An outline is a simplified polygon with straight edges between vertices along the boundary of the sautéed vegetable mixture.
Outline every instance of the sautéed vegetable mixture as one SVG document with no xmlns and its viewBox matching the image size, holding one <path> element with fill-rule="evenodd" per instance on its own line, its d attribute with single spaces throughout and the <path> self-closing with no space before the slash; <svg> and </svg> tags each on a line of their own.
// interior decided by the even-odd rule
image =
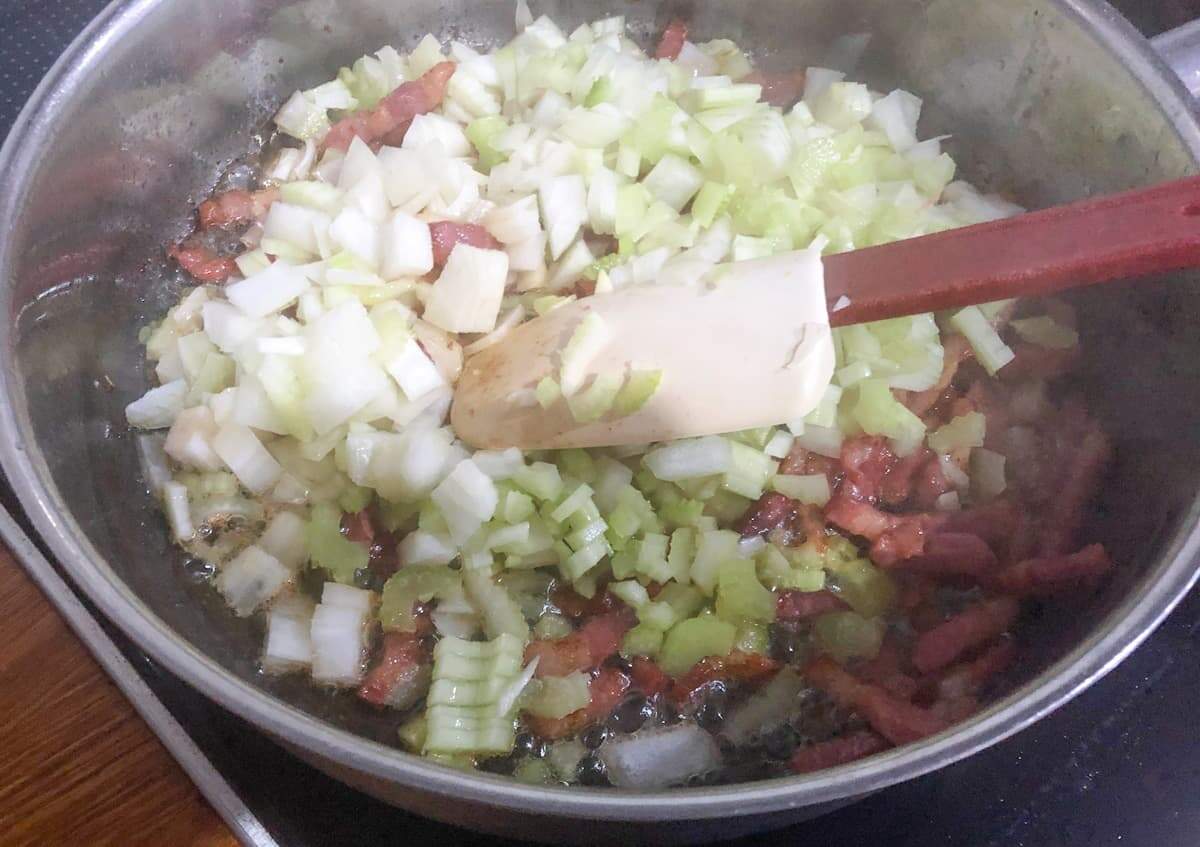
<svg viewBox="0 0 1200 847">
<path fill-rule="evenodd" d="M 287 100 L 275 118 L 278 134 L 258 164 L 200 206 L 198 229 L 168 253 L 196 284 L 142 339 L 159 384 L 128 407 L 147 475 L 178 544 L 215 567 L 212 583 L 234 614 L 262 620 L 264 674 L 301 674 L 395 717 L 397 745 L 450 766 L 510 774 L 524 782 L 646 789 L 815 771 L 919 740 L 973 714 L 1020 651 L 1019 622 L 1028 607 L 1092 589 L 1113 567 L 1103 547 L 1076 538 L 1110 452 L 1108 439 L 1062 379 L 1080 353 L 1073 312 L 1063 302 L 1003 302 L 834 330 L 837 370 L 818 407 L 804 418 L 756 430 L 634 447 L 536 452 L 469 450 L 446 422 L 463 363 L 517 325 L 574 300 L 637 285 L 700 285 L 721 265 L 810 247 L 829 254 L 1003 217 L 1021 209 L 954 179 L 955 165 L 938 138 L 918 140 L 919 98 L 901 89 L 881 94 L 828 68 L 778 75 L 759 72 L 731 40 L 690 40 L 685 22 L 671 22 L 649 54 L 627 36 L 623 18 L 602 19 L 567 33 L 519 3 L 516 38 L 488 52 L 426 36 L 407 56 L 388 46 Z M 532 389 L 528 403 L 566 403 L 578 419 L 630 414 L 672 377 L 653 368 L 588 380 L 587 326 L 562 351 L 562 371 Z"/>
</svg>

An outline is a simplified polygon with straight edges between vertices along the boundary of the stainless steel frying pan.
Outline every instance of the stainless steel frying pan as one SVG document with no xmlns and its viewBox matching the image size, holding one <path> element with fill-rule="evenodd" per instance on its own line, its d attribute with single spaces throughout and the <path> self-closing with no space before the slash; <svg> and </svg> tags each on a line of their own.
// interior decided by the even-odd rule
<svg viewBox="0 0 1200 847">
<path fill-rule="evenodd" d="M 512 36 L 513 8 L 508 0 L 206 0 L 121 0 L 108 8 L 55 65 L 22 114 L 0 155 L 0 457 L 28 513 L 72 577 L 98 606 L 165 667 L 322 768 L 388 801 L 437 818 L 490 831 L 576 841 L 699 840 L 778 826 L 953 762 L 1014 733 L 1070 698 L 1114 666 L 1148 634 L 1195 579 L 1200 501 L 1200 284 L 1185 278 L 1081 297 L 1088 350 L 1083 386 L 1118 442 L 1118 461 L 1092 534 L 1106 542 L 1122 565 L 1120 575 L 1091 606 L 1045 616 L 1022 682 L 1007 698 L 943 735 L 852 765 L 805 777 L 657 794 L 538 789 L 429 764 L 389 746 L 392 724 L 345 697 L 315 691 L 299 681 L 266 679 L 255 671 L 260 634 L 251 623 L 233 620 L 195 579 L 167 534 L 139 476 L 133 441 L 123 428 L 122 406 L 146 387 L 136 330 L 165 311 L 180 287 L 152 256 L 183 231 L 194 203 L 288 93 L 327 78 L 332 69 L 385 42 L 412 45 L 426 30 L 483 44 Z M 734 0 L 682 3 L 541 0 L 533 5 L 566 24 L 620 12 L 647 41 L 671 16 L 684 15 L 700 37 L 729 36 L 754 49 L 762 65 L 781 68 L 848 61 L 849 33 L 872 36 L 856 72 L 880 89 L 902 85 L 927 99 L 924 133 L 954 132 L 951 148 L 966 176 L 1035 207 L 1197 172 L 1200 159 L 1200 122 L 1188 91 L 1158 53 L 1106 4 L 1087 0 Z M 1164 54 L 1200 90 L 1193 31 L 1162 38 Z"/>
</svg>

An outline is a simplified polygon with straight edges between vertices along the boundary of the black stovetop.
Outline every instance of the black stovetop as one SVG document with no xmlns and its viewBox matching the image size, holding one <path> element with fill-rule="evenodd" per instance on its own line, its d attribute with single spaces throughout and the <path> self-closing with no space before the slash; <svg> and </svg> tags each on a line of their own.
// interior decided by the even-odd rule
<svg viewBox="0 0 1200 847">
<path fill-rule="evenodd" d="M 736 844 L 882 844 L 897 847 L 1092 847 L 1111 844 L 1170 847 L 1200 844 L 1200 742 L 1188 718 L 1200 696 L 1200 590 L 1193 592 L 1154 635 L 1115 671 L 1067 706 L 1012 739 L 959 764 L 883 792 L 823 818 Z M 279 844 L 291 847 L 332 844 L 435 843 L 508 845 L 516 842 L 474 835 L 408 815 L 351 790 L 317 772 L 156 667 L 111 627 L 110 632 L 139 672 Z M 0 127 L 7 127 L 46 69 L 78 31 L 105 5 L 104 0 L 0 0 Z M 1124 1 L 1115 3 L 1143 30 L 1151 34 L 1200 15 L 1197 0 Z"/>
</svg>

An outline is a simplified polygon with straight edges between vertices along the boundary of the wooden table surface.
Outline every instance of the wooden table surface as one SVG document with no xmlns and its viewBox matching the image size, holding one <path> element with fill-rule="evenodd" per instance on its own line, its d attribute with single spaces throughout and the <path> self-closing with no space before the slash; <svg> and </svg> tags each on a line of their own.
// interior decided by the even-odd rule
<svg viewBox="0 0 1200 847">
<path fill-rule="evenodd" d="M 0 545 L 0 845 L 169 845 L 173 847 L 233 847 L 237 840 L 9 552 Z"/>
</svg>

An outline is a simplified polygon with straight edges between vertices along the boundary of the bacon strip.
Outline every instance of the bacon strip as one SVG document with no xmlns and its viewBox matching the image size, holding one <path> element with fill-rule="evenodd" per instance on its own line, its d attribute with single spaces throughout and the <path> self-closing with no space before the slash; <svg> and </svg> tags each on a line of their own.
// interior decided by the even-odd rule
<svg viewBox="0 0 1200 847">
<path fill-rule="evenodd" d="M 1082 584 L 1102 577 L 1112 569 L 1113 564 L 1104 547 L 1099 544 L 1092 544 L 1072 554 L 1041 557 L 1024 560 L 1001 571 L 992 581 L 995 588 L 1010 594 L 1044 596 L 1076 589 Z"/>
<path fill-rule="evenodd" d="M 180 266 L 194 278 L 203 283 L 217 283 L 225 281 L 231 276 L 239 272 L 234 259 L 220 256 L 211 249 L 189 240 L 168 249 L 168 256 L 176 260 Z"/>
<path fill-rule="evenodd" d="M 858 712 L 866 719 L 873 729 L 893 744 L 898 745 L 909 743 L 939 732 L 948 725 L 943 719 L 927 710 L 900 699 L 879 686 L 861 682 L 826 656 L 810 663 L 805 672 L 807 679 L 827 694 L 841 707 Z"/>
<path fill-rule="evenodd" d="M 955 666 L 947 670 L 939 681 L 937 690 L 939 699 L 954 700 L 977 695 L 980 689 L 992 678 L 1006 669 L 1016 657 L 1017 651 L 1015 641 L 1006 637 L 973 660 Z"/>
<path fill-rule="evenodd" d="M 726 683 L 735 682 L 753 685 L 762 684 L 779 670 L 780 663 L 762 654 L 735 650 L 727 656 L 710 656 L 699 661 L 688 671 L 676 679 L 669 693 L 670 699 L 678 705 L 683 705 L 695 699 L 696 695 L 714 683 Z"/>
<path fill-rule="evenodd" d="M 796 504 L 789 498 L 778 492 L 766 492 L 754 503 L 734 526 L 744 539 L 764 535 L 788 522 L 794 516 Z"/>
<path fill-rule="evenodd" d="M 634 624 L 634 614 L 629 608 L 621 609 L 590 619 L 576 632 L 557 640 L 535 640 L 527 646 L 524 657 L 527 662 L 539 657 L 539 663 L 535 673 L 537 677 L 562 676 L 577 671 L 585 671 L 595 668 L 617 651 L 625 634 Z"/>
<path fill-rule="evenodd" d="M 279 190 L 271 188 L 255 192 L 240 190 L 231 190 L 217 195 L 203 202 L 199 208 L 199 224 L 201 229 L 229 227 L 249 223 L 256 220 L 262 220 L 271 206 L 279 196 Z"/>
<path fill-rule="evenodd" d="M 347 150 L 356 136 L 372 146 L 380 143 L 399 144 L 414 116 L 431 112 L 440 105 L 444 97 L 446 88 L 456 68 L 454 62 L 442 62 L 430 69 L 417 80 L 404 83 L 382 99 L 374 109 L 347 116 L 333 125 L 323 141 L 325 149 Z"/>
<path fill-rule="evenodd" d="M 798 101 L 803 93 L 805 84 L 806 74 L 804 70 L 797 70 L 790 73 L 780 74 L 773 74 L 756 71 L 746 76 L 740 82 L 761 85 L 762 91 L 760 99 L 774 106 L 785 109 Z"/>
<path fill-rule="evenodd" d="M 387 632 L 384 636 L 378 661 L 370 670 L 358 690 L 358 697 L 373 704 L 402 710 L 413 705 L 426 694 L 430 683 L 431 671 L 428 653 L 419 634 L 406 632 Z"/>
<path fill-rule="evenodd" d="M 652 660 L 643 656 L 635 657 L 632 663 L 631 673 L 633 685 L 644 694 L 649 697 L 666 692 L 672 684 L 670 677 Z"/>
<path fill-rule="evenodd" d="M 966 653 L 991 641 L 1005 633 L 1015 621 L 1021 609 L 1018 601 L 1010 597 L 999 597 L 979 602 L 969 607 L 940 625 L 922 634 L 915 645 L 912 661 L 914 666 L 923 673 L 930 673 L 949 665 Z"/>
<path fill-rule="evenodd" d="M 525 715 L 525 723 L 533 733 L 543 739 L 552 740 L 568 737 L 576 734 L 585 728 L 606 719 L 621 701 L 631 686 L 631 678 L 613 668 L 603 668 L 589 683 L 590 701 L 588 705 L 561 718 L 547 718 L 530 715 Z"/>
<path fill-rule="evenodd" d="M 1107 437 L 1093 421 L 1087 421 L 1077 448 L 1072 452 L 1060 477 L 1059 489 L 1050 504 L 1050 512 L 1043 518 L 1043 529 L 1039 536 L 1038 553 L 1044 556 L 1064 553 L 1069 550 L 1084 519 L 1087 506 L 1094 496 L 1111 455 L 1111 445 Z"/>
<path fill-rule="evenodd" d="M 888 564 L 889 566 L 911 572 L 943 576 L 969 576 L 978 578 L 995 570 L 998 563 L 996 555 L 983 539 L 969 533 L 939 532 L 932 534 L 926 539 L 923 552 L 915 557 Z"/>
<path fill-rule="evenodd" d="M 883 738 L 868 729 L 799 748 L 790 759 L 789 766 L 794 773 L 808 773 L 848 763 L 888 749 L 891 745 Z"/>
<path fill-rule="evenodd" d="M 483 227 L 475 224 L 440 221 L 429 224 L 433 253 L 434 266 L 444 266 L 455 246 L 465 244 L 484 249 L 500 250 L 503 246 Z"/>
<path fill-rule="evenodd" d="M 664 59 L 673 61 L 678 58 L 688 34 L 688 29 L 686 23 L 678 18 L 670 22 L 664 31 L 655 52 L 655 59 Z"/>
</svg>

